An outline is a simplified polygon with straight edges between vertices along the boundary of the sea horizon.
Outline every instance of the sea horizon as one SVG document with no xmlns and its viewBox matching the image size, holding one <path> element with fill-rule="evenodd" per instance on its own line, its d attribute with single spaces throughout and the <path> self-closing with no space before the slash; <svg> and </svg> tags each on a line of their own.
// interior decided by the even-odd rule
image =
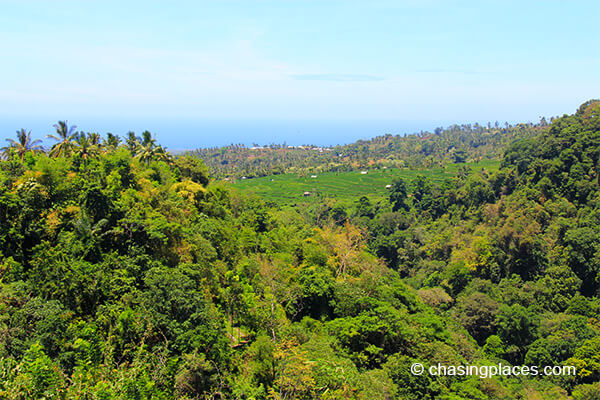
<svg viewBox="0 0 600 400">
<path fill-rule="evenodd" d="M 77 125 L 76 131 L 94 132 L 104 135 L 109 132 L 124 137 L 131 130 L 139 136 L 145 130 L 150 131 L 159 143 L 173 152 L 178 152 L 203 148 L 222 147 L 234 144 L 241 144 L 248 147 L 256 146 L 283 145 L 291 146 L 312 145 L 327 147 L 347 144 L 388 134 L 403 136 L 427 131 L 432 132 L 438 127 L 446 127 L 454 125 L 473 124 L 477 122 L 453 121 L 424 121 L 378 120 L 311 120 L 289 119 L 144 119 L 130 119 L 89 117 L 52 119 L 47 117 L 41 118 L 13 117 L 0 119 L 0 130 L 2 134 L 2 143 L 9 138 L 13 138 L 16 131 L 22 128 L 32 132 L 32 138 L 42 140 L 44 147 L 50 147 L 54 142 L 45 136 L 55 133 L 53 126 L 59 120 L 67 120 L 70 125 Z M 519 123 L 528 121 L 507 121 L 511 123 Z M 476 121 L 483 126 L 488 122 Z"/>
</svg>

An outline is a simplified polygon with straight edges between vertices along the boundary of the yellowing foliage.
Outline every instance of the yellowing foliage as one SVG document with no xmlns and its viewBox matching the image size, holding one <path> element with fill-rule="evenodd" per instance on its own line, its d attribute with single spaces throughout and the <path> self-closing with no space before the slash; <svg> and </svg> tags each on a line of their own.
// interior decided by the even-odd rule
<svg viewBox="0 0 600 400">
<path fill-rule="evenodd" d="M 179 182 L 172 185 L 170 189 L 182 197 L 190 201 L 194 202 L 202 198 L 206 190 L 203 186 L 197 183 L 190 180 L 184 180 L 186 181 Z"/>
<path fill-rule="evenodd" d="M 335 269 L 337 277 L 345 278 L 347 274 L 357 274 L 364 268 L 361 264 L 361 254 L 364 248 L 364 233 L 357 227 L 346 222 L 343 227 L 332 227 L 316 228 L 316 233 L 322 240 L 323 244 L 330 250 L 331 254 L 328 261 Z"/>
<path fill-rule="evenodd" d="M 61 222 L 61 219 L 58 211 L 57 210 L 53 210 L 48 213 L 46 220 L 47 232 L 50 234 L 54 234 L 59 226 Z"/>
<path fill-rule="evenodd" d="M 451 257 L 451 262 L 458 262 L 463 261 L 468 268 L 472 271 L 480 270 L 489 265 L 493 258 L 492 249 L 492 244 L 487 236 L 473 236 L 469 244 L 464 244 L 463 246 L 455 248 L 452 252 Z"/>
</svg>

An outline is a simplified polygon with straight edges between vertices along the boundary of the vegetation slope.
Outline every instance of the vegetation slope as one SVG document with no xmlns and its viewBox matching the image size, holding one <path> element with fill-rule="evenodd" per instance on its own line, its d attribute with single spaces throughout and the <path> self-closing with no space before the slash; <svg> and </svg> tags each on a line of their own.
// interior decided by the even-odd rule
<svg viewBox="0 0 600 400">
<path fill-rule="evenodd" d="M 547 128 L 548 124 L 544 118 L 539 123 L 510 125 L 506 122 L 503 127 L 497 122 L 486 127 L 477 124 L 454 125 L 447 128 L 437 128 L 432 132 L 424 132 L 404 136 L 387 134 L 368 140 L 361 140 L 347 145 L 324 148 L 311 145 L 299 146 L 276 145 L 247 147 L 241 144 L 222 147 L 198 149 L 188 153 L 203 159 L 208 167 L 212 176 L 218 179 L 253 178 L 288 173 L 306 176 L 317 173 L 352 171 L 377 168 L 425 168 L 442 167 L 449 163 L 461 163 L 467 161 L 499 160 L 510 143 L 517 139 L 534 137 Z"/>
<path fill-rule="evenodd" d="M 587 102 L 573 115 L 559 118 L 537 136 L 509 145 L 499 171 L 477 171 L 436 182 L 424 175 L 394 181 L 388 197 L 375 202 L 362 196 L 349 206 L 334 199 L 298 207 L 281 207 L 210 181 L 204 163 L 193 157 L 170 158 L 146 133 L 142 139 L 131 135 L 124 145 L 114 135 L 101 140 L 90 134 L 69 132 L 67 125 L 56 125 L 61 137 L 48 154 L 37 149 L 26 131 L 7 147 L 0 171 L 0 398 L 17 399 L 558 399 L 590 400 L 599 398 L 600 362 L 600 248 L 599 213 L 600 102 Z M 575 376 L 496 377 L 412 375 L 409 368 L 417 361 L 427 366 L 441 364 L 574 365 L 578 370 Z"/>
</svg>

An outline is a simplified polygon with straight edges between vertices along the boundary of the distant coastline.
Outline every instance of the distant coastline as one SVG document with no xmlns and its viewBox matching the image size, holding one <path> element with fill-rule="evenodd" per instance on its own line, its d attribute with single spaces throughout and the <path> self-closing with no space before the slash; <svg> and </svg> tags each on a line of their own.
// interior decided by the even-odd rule
<svg viewBox="0 0 600 400">
<path fill-rule="evenodd" d="M 173 153 L 200 148 L 222 147 L 234 144 L 242 144 L 247 147 L 258 146 L 267 146 L 271 144 L 296 146 L 307 145 L 326 147 L 349 144 L 361 139 L 366 140 L 385 134 L 402 135 L 428 131 L 433 132 L 435 127 L 474 122 L 458 121 L 438 121 L 346 120 L 301 120 L 217 119 L 203 120 L 151 119 L 135 118 L 129 119 L 67 116 L 66 119 L 83 131 L 103 133 L 110 132 L 124 137 L 129 130 L 138 134 L 147 129 Z M 43 139 L 47 134 L 52 133 L 52 124 L 57 123 L 55 118 L 0 117 L 1 141 L 12 136 L 16 130 L 23 128 L 31 130 L 33 138 Z"/>
</svg>

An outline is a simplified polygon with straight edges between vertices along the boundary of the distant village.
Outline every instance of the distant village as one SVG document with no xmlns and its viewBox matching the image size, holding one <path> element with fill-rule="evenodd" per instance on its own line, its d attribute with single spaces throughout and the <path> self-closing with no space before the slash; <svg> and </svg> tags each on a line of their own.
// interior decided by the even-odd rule
<svg viewBox="0 0 600 400">
<path fill-rule="evenodd" d="M 308 150 L 317 151 L 321 153 L 324 152 L 329 151 L 333 151 L 333 149 L 328 147 L 324 147 L 310 146 L 311 145 L 305 146 L 296 146 L 288 145 L 283 148 L 290 149 L 295 149 Z M 253 146 L 248 149 L 253 150 L 268 150 L 272 148 L 268 146 L 267 146 Z"/>
</svg>

